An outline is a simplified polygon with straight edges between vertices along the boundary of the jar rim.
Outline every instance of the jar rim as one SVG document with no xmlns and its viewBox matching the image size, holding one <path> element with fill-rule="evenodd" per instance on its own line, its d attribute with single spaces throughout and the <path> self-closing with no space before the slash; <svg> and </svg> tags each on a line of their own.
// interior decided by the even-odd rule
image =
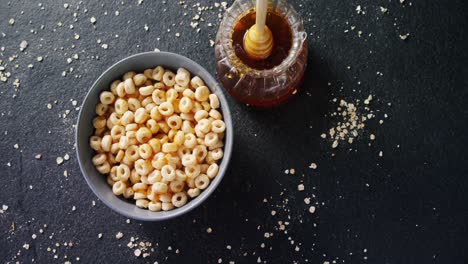
<svg viewBox="0 0 468 264">
<path fill-rule="evenodd" d="M 218 36 L 220 44 L 225 52 L 227 59 L 231 65 L 236 65 L 236 70 L 242 74 L 251 75 L 258 77 L 265 77 L 282 73 L 292 66 L 300 54 L 307 39 L 307 33 L 305 32 L 302 18 L 290 4 L 282 0 L 268 2 L 268 12 L 273 12 L 278 14 L 286 20 L 291 29 L 292 37 L 292 44 L 287 56 L 280 64 L 269 69 L 255 69 L 245 64 L 236 54 L 232 45 L 232 36 L 234 27 L 240 19 L 250 13 L 255 12 L 254 1 L 236 0 L 231 7 L 227 9 L 226 13 L 218 31 Z M 227 28 L 230 30 L 223 30 Z"/>
</svg>

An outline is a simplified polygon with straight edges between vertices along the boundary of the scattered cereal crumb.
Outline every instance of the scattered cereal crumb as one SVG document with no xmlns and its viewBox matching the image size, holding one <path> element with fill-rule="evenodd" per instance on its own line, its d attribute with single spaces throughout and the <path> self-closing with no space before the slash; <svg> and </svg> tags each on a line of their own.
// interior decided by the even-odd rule
<svg viewBox="0 0 468 264">
<path fill-rule="evenodd" d="M 311 206 L 309 207 L 309 211 L 311 214 L 315 213 L 316 208 L 314 207 L 316 206 Z"/>
<path fill-rule="evenodd" d="M 305 188 L 303 184 L 299 184 L 297 187 L 298 191 L 304 191 Z"/>
<path fill-rule="evenodd" d="M 210 227 L 209 226 L 206 230 L 207 233 L 212 233 L 212 228 Z"/>
<path fill-rule="evenodd" d="M 95 24 L 97 20 L 94 16 L 90 18 L 90 22 L 93 24 Z"/>
<path fill-rule="evenodd" d="M 115 239 L 121 239 L 123 237 L 123 233 L 122 232 L 118 232 L 115 237 L 117 238 Z"/>
<path fill-rule="evenodd" d="M 368 98 L 367 97 L 364 101 L 364 104 L 369 105 L 373 98 L 372 95 L 369 95 Z"/>
<path fill-rule="evenodd" d="M 399 35 L 400 39 L 404 41 L 405 40 L 411 35 L 408 33 L 404 34 L 403 35 L 401 34 Z"/>
<path fill-rule="evenodd" d="M 20 51 L 24 51 L 28 46 L 28 42 L 24 40 L 22 42 L 21 40 L 20 47 Z"/>
<path fill-rule="evenodd" d="M 9 20 L 9 24 L 12 25 L 14 25 L 15 21 L 15 19 L 14 18 L 10 18 Z"/>
<path fill-rule="evenodd" d="M 138 257 L 141 255 L 142 251 L 140 249 L 136 249 L 134 252 L 134 254 L 137 258 Z"/>
<path fill-rule="evenodd" d="M 100 240 L 103 236 L 103 234 L 101 233 L 100 234 L 99 232 L 98 237 Z"/>
<path fill-rule="evenodd" d="M 70 158 L 69 154 L 65 154 L 63 158 L 64 158 L 64 160 L 68 161 Z"/>
<path fill-rule="evenodd" d="M 370 140 L 375 140 L 375 135 L 374 134 L 370 134 Z"/>
<path fill-rule="evenodd" d="M 4 205 L 6 204 L 2 205 L 2 210 L 0 210 L 0 213 L 3 213 L 7 211 L 9 207 L 7 206 L 9 205 Z"/>
<path fill-rule="evenodd" d="M 103 44 L 100 46 L 104 49 L 108 49 L 108 44 Z"/>
<path fill-rule="evenodd" d="M 64 159 L 61 157 L 57 157 L 56 159 L 56 163 L 59 165 L 61 165 L 63 163 Z"/>
<path fill-rule="evenodd" d="M 316 168 L 317 170 L 317 164 L 315 163 L 311 163 L 309 167 L 310 168 L 315 170 Z"/>
<path fill-rule="evenodd" d="M 37 57 L 37 61 L 40 62 L 44 61 L 43 60 L 43 58 L 44 57 L 41 56 Z"/>
<path fill-rule="evenodd" d="M 338 142 L 336 139 L 332 144 L 332 148 L 336 148 L 338 146 Z"/>
<path fill-rule="evenodd" d="M 363 14 L 364 16 L 365 12 L 366 11 L 363 11 L 360 5 L 358 5 L 355 10 L 356 10 L 357 14 Z"/>
<path fill-rule="evenodd" d="M 42 155 L 40 154 L 36 154 L 35 157 L 35 159 L 40 160 L 42 157 Z"/>
</svg>

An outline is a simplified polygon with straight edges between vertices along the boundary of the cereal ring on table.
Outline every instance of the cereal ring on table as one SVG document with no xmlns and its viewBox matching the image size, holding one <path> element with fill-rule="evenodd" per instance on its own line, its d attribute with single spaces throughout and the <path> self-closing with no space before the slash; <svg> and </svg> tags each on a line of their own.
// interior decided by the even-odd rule
<svg viewBox="0 0 468 264">
<path fill-rule="evenodd" d="M 171 201 L 174 206 L 179 208 L 186 204 L 188 199 L 186 193 L 184 192 L 177 192 L 172 196 L 172 200 Z"/>
<path fill-rule="evenodd" d="M 195 93 L 195 99 L 200 102 L 207 101 L 210 95 L 210 91 L 209 91 L 208 87 L 204 86 L 200 86 L 196 88 Z"/>
<path fill-rule="evenodd" d="M 147 81 L 147 77 L 143 74 L 135 74 L 137 75 L 133 76 L 133 81 L 136 86 L 141 86 Z"/>
<path fill-rule="evenodd" d="M 204 86 L 205 85 L 203 81 L 200 77 L 196 76 L 192 78 L 190 82 L 192 88 L 196 89 L 197 88 L 201 86 Z"/>
<path fill-rule="evenodd" d="M 100 102 L 105 105 L 109 105 L 113 103 L 115 99 L 115 98 L 114 94 L 108 91 L 103 91 L 100 95 Z"/>
<path fill-rule="evenodd" d="M 210 182 L 210 180 L 207 175 L 203 174 L 201 174 L 195 178 L 195 185 L 198 189 L 203 190 L 207 188 Z"/>
<path fill-rule="evenodd" d="M 157 81 L 161 81 L 163 78 L 164 73 L 165 71 L 163 67 L 159 66 L 157 67 L 153 70 L 152 75 L 153 79 Z"/>
<path fill-rule="evenodd" d="M 175 85 L 175 74 L 173 72 L 169 71 L 165 71 L 163 75 L 163 82 L 166 86 L 171 87 Z"/>
</svg>

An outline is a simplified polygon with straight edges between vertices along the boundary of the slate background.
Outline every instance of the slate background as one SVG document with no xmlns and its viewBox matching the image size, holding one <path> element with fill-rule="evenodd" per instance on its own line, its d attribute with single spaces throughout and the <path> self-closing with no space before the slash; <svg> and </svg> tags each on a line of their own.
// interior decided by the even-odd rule
<svg viewBox="0 0 468 264">
<path fill-rule="evenodd" d="M 254 263 L 260 255 L 262 262 L 278 263 L 335 261 L 339 263 L 468 263 L 467 150 L 467 45 L 467 7 L 465 1 L 406 1 L 403 6 L 397 1 L 290 1 L 303 16 L 309 37 L 309 65 L 302 89 L 289 104 L 274 110 L 258 111 L 229 100 L 235 125 L 235 147 L 229 171 L 212 197 L 202 206 L 179 219 L 158 223 L 131 222 L 111 211 L 93 195 L 80 174 L 73 147 L 76 112 L 69 99 L 77 100 L 79 106 L 88 89 L 101 72 L 115 62 L 134 53 L 158 49 L 183 54 L 197 61 L 214 74 L 214 55 L 208 39 L 214 39 L 219 21 L 216 10 L 205 11 L 200 33 L 196 34 L 189 24 L 196 12 L 192 4 L 213 5 L 213 1 L 184 1 L 191 7 L 184 10 L 178 1 L 145 1 L 141 6 L 135 1 L 114 2 L 69 0 L 70 7 L 65 10 L 63 1 L 12 1 L 0 0 L 0 42 L 2 63 L 13 75 L 7 83 L 0 82 L 0 203 L 10 206 L 0 217 L 0 262 L 62 263 L 66 261 L 88 263 L 216 263 L 221 258 L 223 262 Z M 335 151 L 319 136 L 338 121 L 329 115 L 337 106 L 331 99 L 364 100 L 370 93 L 375 97 L 372 106 L 378 119 L 370 122 L 361 137 L 351 147 L 341 144 Z M 147 259 L 136 259 L 126 246 L 131 236 L 153 242 L 155 250 Z M 69 241 L 74 243 L 73 247 L 59 246 L 56 259 L 46 248 Z M 302 199 L 313 196 L 312 203 L 317 206 L 316 214 L 310 214 Z M 59 167 L 54 160 L 67 152 L 72 158 Z M 289 221 L 286 234 L 276 230 L 278 221 Z M 28 40 L 29 46 L 24 53 L 18 50 L 21 40 Z M 21 88 L 16 92 L 11 84 L 15 78 L 21 79 Z M 66 58 L 79 53 L 79 59 L 67 64 Z M 107 51 L 99 46 L 97 38 L 110 45 Z M 284 169 L 295 168 L 296 175 L 285 175 Z M 62 78 L 61 72 L 74 67 L 74 72 Z M 89 21 L 91 15 L 97 17 L 96 30 Z M 374 133 L 377 139 L 369 146 L 369 133 Z M 304 182 L 305 192 L 297 192 L 297 185 Z M 360 5 L 366 14 L 356 14 L 356 5 Z M 68 109 L 72 110 L 66 119 L 58 117 Z M 410 32 L 407 41 L 400 40 L 399 35 Z M 125 235 L 120 241 L 114 238 L 119 230 Z M 45 106 L 55 100 L 59 102 L 50 110 Z M 312 161 L 319 165 L 315 171 L 308 168 Z M 388 7 L 388 14 L 381 13 L 379 6 Z M 7 58 L 15 54 L 20 56 L 11 63 Z M 274 233 L 273 237 L 264 238 L 265 231 Z M 12 27 L 7 22 L 12 16 L 16 21 Z M 34 158 L 36 153 L 42 153 L 42 161 Z M 25 243 L 31 244 L 29 251 L 22 248 Z M 42 63 L 35 61 L 38 56 L 45 57 Z M 37 231 L 45 224 L 44 235 Z M 64 169 L 70 173 L 68 178 L 63 176 Z M 208 226 L 214 230 L 210 235 L 206 231 Z M 74 39 L 75 32 L 81 36 L 79 40 Z M 74 22 L 73 11 L 79 14 Z M 149 27 L 148 33 L 144 29 L 145 22 Z M 375 121 L 384 119 L 382 126 Z"/>
</svg>

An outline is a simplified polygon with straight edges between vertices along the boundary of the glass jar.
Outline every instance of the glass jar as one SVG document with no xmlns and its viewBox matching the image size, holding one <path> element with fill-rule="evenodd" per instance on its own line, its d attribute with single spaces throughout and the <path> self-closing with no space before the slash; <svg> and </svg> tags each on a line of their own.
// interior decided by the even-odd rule
<svg viewBox="0 0 468 264">
<path fill-rule="evenodd" d="M 273 12 L 282 16 L 289 24 L 292 35 L 292 44 L 288 54 L 284 60 L 278 65 L 272 68 L 260 70 L 248 66 L 237 56 L 233 46 L 232 38 L 235 27 L 241 18 L 249 14 L 255 12 L 255 0 L 236 0 L 233 4 L 227 11 L 221 23 L 216 37 L 215 46 L 216 67 L 218 77 L 223 86 L 232 96 L 241 102 L 255 106 L 273 106 L 281 103 L 296 93 L 302 81 L 307 62 L 308 45 L 307 40 L 307 34 L 304 30 L 303 20 L 300 15 L 296 12 L 292 6 L 283 0 L 273 0 L 268 2 L 268 12 Z M 276 29 L 270 28 L 271 32 Z"/>
</svg>

